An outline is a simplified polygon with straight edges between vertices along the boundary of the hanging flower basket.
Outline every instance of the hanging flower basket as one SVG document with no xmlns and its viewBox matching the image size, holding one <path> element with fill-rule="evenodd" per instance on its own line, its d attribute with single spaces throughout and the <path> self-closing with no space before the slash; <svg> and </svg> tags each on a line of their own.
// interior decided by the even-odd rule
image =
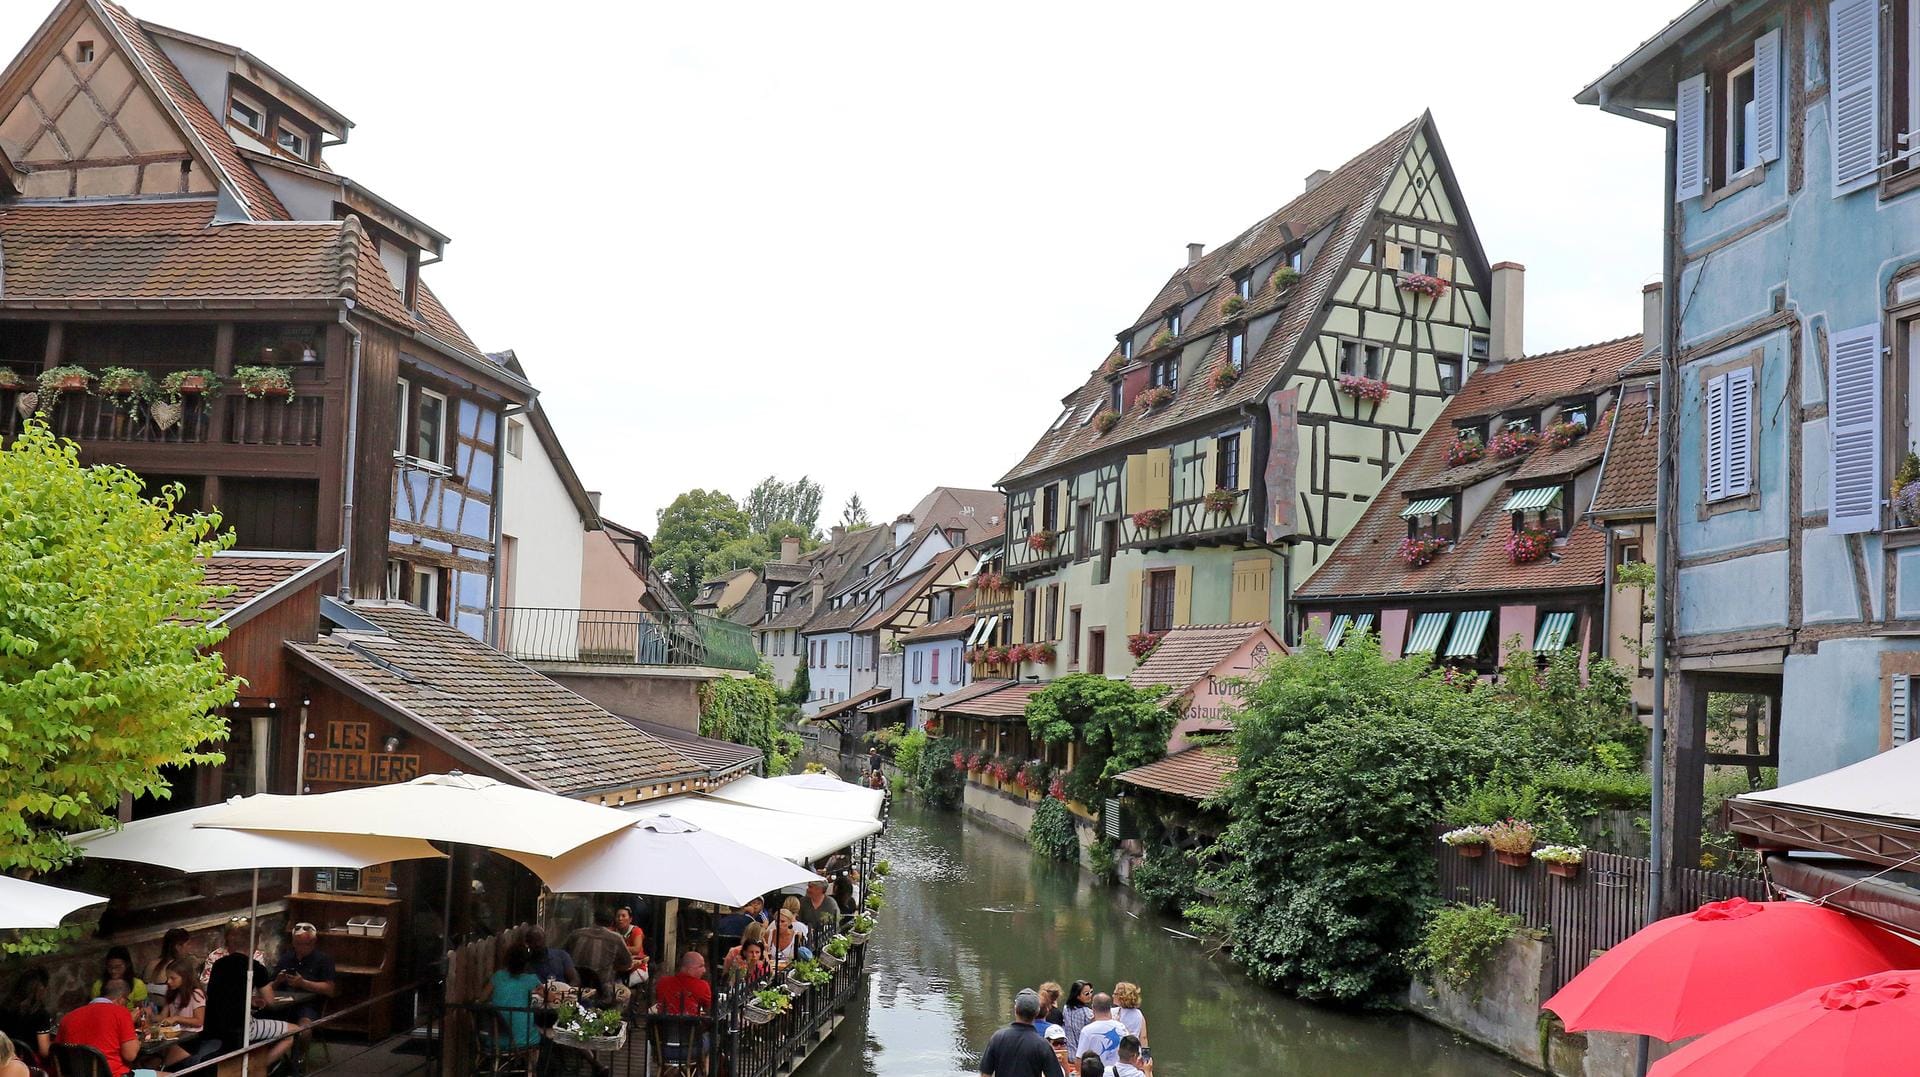
<svg viewBox="0 0 1920 1077">
<path fill-rule="evenodd" d="M 1157 508 L 1142 510 L 1131 514 L 1131 520 L 1135 527 L 1142 530 L 1155 530 L 1165 525 L 1170 519 L 1170 510 Z"/>
<path fill-rule="evenodd" d="M 1048 643 L 1032 644 L 1027 647 L 1025 657 L 1026 661 L 1038 664 L 1050 664 L 1055 661 L 1057 653 L 1055 647 Z"/>
<path fill-rule="evenodd" d="M 1153 632 L 1144 632 L 1128 636 L 1127 648 L 1131 656 L 1138 660 L 1144 660 L 1157 648 L 1165 633 Z"/>
<path fill-rule="evenodd" d="M 18 391 L 29 383 L 10 367 L 0 367 L 0 391 Z"/>
<path fill-rule="evenodd" d="M 999 593 L 1008 590 L 1007 582 L 1003 574 L 989 570 L 977 573 L 973 579 L 972 586 L 976 591 L 984 593 Z"/>
<path fill-rule="evenodd" d="M 1577 876 L 1584 859 L 1584 848 L 1576 846 L 1548 845 L 1534 850 L 1532 856 L 1546 865 L 1549 874 L 1572 879 Z"/>
<path fill-rule="evenodd" d="M 1203 504 L 1207 513 L 1218 515 L 1232 513 L 1239 501 L 1239 492 L 1222 488 L 1210 491 L 1203 496 Z"/>
<path fill-rule="evenodd" d="M 1509 459 L 1528 453 L 1538 445 L 1540 437 L 1537 433 L 1525 430 L 1505 430 L 1494 436 L 1490 447 L 1493 455 L 1499 459 Z"/>
<path fill-rule="evenodd" d="M 161 380 L 159 389 L 162 396 L 170 400 L 177 400 L 183 396 L 214 395 L 220 391 L 221 381 L 214 371 L 207 369 L 191 369 L 171 372 Z"/>
<path fill-rule="evenodd" d="M 1280 291 L 1290 287 L 1300 279 L 1300 273 L 1292 268 L 1283 266 L 1275 271 L 1270 279 L 1270 283 L 1274 290 Z"/>
<path fill-rule="evenodd" d="M 37 379 L 38 388 L 42 396 L 56 396 L 61 393 L 74 392 L 84 392 L 90 387 L 92 380 L 91 372 L 80 366 L 60 366 L 42 372 Z"/>
<path fill-rule="evenodd" d="M 1003 653 L 1003 660 L 1010 664 L 1017 665 L 1027 660 L 1027 645 L 1016 644 L 1007 648 Z"/>
<path fill-rule="evenodd" d="M 1412 292 L 1437 299 L 1445 295 L 1450 286 L 1449 282 L 1439 277 L 1426 274 L 1415 273 L 1401 276 L 1396 285 L 1402 291 Z"/>
<path fill-rule="evenodd" d="M 1484 458 L 1487 452 L 1486 444 L 1476 435 L 1456 439 L 1448 448 L 1446 456 L 1447 467 L 1455 467 L 1478 461 Z"/>
<path fill-rule="evenodd" d="M 1587 427 L 1581 423 L 1565 421 L 1558 421 L 1547 426 L 1542 439 L 1551 450 L 1560 450 L 1570 446 L 1587 432 Z"/>
<path fill-rule="evenodd" d="M 284 367 L 264 366 L 241 366 L 234 370 L 234 379 L 248 399 L 261 399 L 271 396 L 283 397 L 286 402 L 291 403 L 296 397 L 290 370 Z"/>
<path fill-rule="evenodd" d="M 1532 858 L 1532 851 L 1537 841 L 1537 830 L 1530 822 L 1509 818 L 1486 827 L 1487 842 L 1493 849 L 1499 862 L 1509 867 L 1524 868 Z"/>
<path fill-rule="evenodd" d="M 123 367 L 110 367 L 100 372 L 95 381 L 95 390 L 98 395 L 109 400 L 130 417 L 137 418 L 141 402 L 154 398 L 158 390 L 152 377 L 145 372 Z"/>
<path fill-rule="evenodd" d="M 1225 360 L 1221 360 L 1214 365 L 1209 376 L 1209 383 L 1216 391 L 1224 391 L 1232 386 L 1238 379 L 1241 373 Z"/>
<path fill-rule="evenodd" d="M 1231 317 L 1239 313 L 1246 305 L 1246 301 L 1236 293 L 1228 295 L 1222 304 L 1221 311 L 1223 316 Z"/>
<path fill-rule="evenodd" d="M 1027 544 L 1030 550 L 1041 553 L 1047 553 L 1052 551 L 1055 545 L 1056 536 L 1053 532 L 1044 530 L 1035 532 L 1028 537 Z"/>
<path fill-rule="evenodd" d="M 1139 393 L 1136 399 L 1136 405 L 1141 410 L 1152 410 L 1174 399 L 1174 390 L 1163 385 L 1151 387 Z"/>
<path fill-rule="evenodd" d="M 1349 374 L 1340 376 L 1338 384 L 1340 391 L 1352 397 L 1377 403 L 1385 400 L 1391 389 L 1384 380 Z"/>
<path fill-rule="evenodd" d="M 1514 531 L 1505 542 L 1505 549 L 1511 561 L 1516 564 L 1530 563 L 1540 560 L 1551 549 L 1553 542 L 1553 534 L 1543 529 L 1529 527 Z"/>
<path fill-rule="evenodd" d="M 1486 852 L 1488 839 L 1487 828 L 1483 826 L 1468 826 L 1442 834 L 1440 840 L 1451 848 L 1462 858 L 1479 858 Z"/>
<path fill-rule="evenodd" d="M 1399 555 L 1402 561 L 1412 568 L 1423 567 L 1445 552 L 1450 544 L 1447 540 L 1439 538 L 1410 537 L 1402 540 L 1399 547 Z"/>
<path fill-rule="evenodd" d="M 1093 418 L 1093 425 L 1099 435 L 1107 435 L 1119 422 L 1122 416 L 1118 412 L 1108 409 L 1100 412 Z"/>
</svg>

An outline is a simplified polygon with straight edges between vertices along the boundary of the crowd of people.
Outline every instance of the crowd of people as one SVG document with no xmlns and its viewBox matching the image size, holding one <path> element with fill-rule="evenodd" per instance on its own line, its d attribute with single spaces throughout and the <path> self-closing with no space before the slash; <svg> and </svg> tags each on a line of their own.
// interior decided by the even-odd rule
<svg viewBox="0 0 1920 1077">
<path fill-rule="evenodd" d="M 240 1048 L 244 1042 L 262 1043 L 269 1064 L 289 1054 L 297 1040 L 292 1034 L 317 1021 L 337 988 L 334 961 L 318 946 L 319 932 L 311 923 L 294 923 L 271 969 L 261 951 L 247 952 L 251 926 L 243 916 L 229 920 L 218 944 L 200 956 L 191 933 L 176 927 L 164 935 L 159 956 L 140 975 L 126 946 L 110 947 L 85 996 L 53 1000 L 47 970 L 29 967 L 17 978 L 0 1007 L 0 1032 L 4 1032 L 8 1058 L 0 1067 L 0 1077 L 23 1077 L 53 1069 L 51 1061 L 60 1046 L 92 1049 L 100 1054 L 111 1077 L 179 1068 Z"/>
<path fill-rule="evenodd" d="M 1097 992 L 1089 981 L 1076 980 L 1064 991 L 1052 981 L 1016 993 L 1012 1023 L 993 1034 L 982 1054 L 978 1072 L 984 1077 L 1148 1077 L 1153 1073 L 1146 1018 L 1141 1008 L 1141 991 L 1134 982 L 1116 982 L 1111 992 Z"/>
</svg>

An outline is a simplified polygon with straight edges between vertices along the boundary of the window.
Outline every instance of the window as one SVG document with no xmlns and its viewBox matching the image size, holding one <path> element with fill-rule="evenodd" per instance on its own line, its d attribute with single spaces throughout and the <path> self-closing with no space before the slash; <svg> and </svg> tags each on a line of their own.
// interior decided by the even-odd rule
<svg viewBox="0 0 1920 1077">
<path fill-rule="evenodd" d="M 229 114 L 231 120 L 256 133 L 265 133 L 265 123 L 263 111 L 237 98 L 230 99 Z"/>
<path fill-rule="evenodd" d="M 1022 614 L 1022 633 L 1021 644 L 1032 643 L 1039 638 L 1037 633 L 1038 589 L 1025 589 L 1022 594 L 1023 607 Z"/>
<path fill-rule="evenodd" d="M 419 460 L 445 464 L 448 455 L 446 441 L 447 396 L 435 391 L 423 388 L 418 391 L 419 399 L 416 410 L 413 446 L 413 456 Z"/>
<path fill-rule="evenodd" d="M 781 613 L 784 609 L 786 596 L 786 592 L 779 592 L 771 596 L 770 612 L 774 614 Z"/>
<path fill-rule="evenodd" d="M 406 378 L 398 379 L 398 386 L 396 398 L 396 418 L 394 451 L 396 455 L 405 455 L 408 447 L 408 425 L 410 384 Z"/>
<path fill-rule="evenodd" d="M 924 663 L 927 651 L 915 651 L 912 662 L 912 678 L 915 684 L 923 683 Z"/>
<path fill-rule="evenodd" d="M 1216 438 L 1214 448 L 1215 475 L 1214 481 L 1216 489 L 1233 490 L 1239 488 L 1240 470 L 1240 461 L 1239 457 L 1241 438 L 1239 432 Z"/>
<path fill-rule="evenodd" d="M 1376 380 L 1380 378 L 1382 365 L 1382 349 L 1380 345 L 1354 340 L 1342 340 L 1340 346 L 1340 374 L 1358 376 Z"/>
<path fill-rule="evenodd" d="M 1059 494 L 1060 490 L 1058 484 L 1050 483 L 1042 489 L 1042 528 L 1050 533 L 1058 529 Z"/>
<path fill-rule="evenodd" d="M 1462 360 L 1453 358 L 1439 357 L 1436 362 L 1440 392 L 1450 395 L 1459 391 L 1462 367 Z"/>
<path fill-rule="evenodd" d="M 1069 629 L 1067 643 L 1069 668 L 1078 668 L 1081 658 L 1082 612 L 1081 607 L 1076 606 L 1069 609 Z"/>
<path fill-rule="evenodd" d="M 1593 403 L 1590 399 L 1566 404 L 1562 406 L 1558 417 L 1560 422 L 1576 424 L 1584 428 L 1591 428 L 1591 419 L 1593 407 Z"/>
<path fill-rule="evenodd" d="M 1490 335 L 1483 333 L 1471 333 L 1469 337 L 1469 358 L 1478 361 L 1484 361 L 1490 358 Z"/>
<path fill-rule="evenodd" d="M 1133 347 L 1133 340 L 1132 333 L 1130 332 L 1121 338 L 1120 343 L 1120 354 L 1123 361 L 1130 361 L 1132 357 Z"/>
<path fill-rule="evenodd" d="M 1457 527 L 1459 500 L 1457 494 L 1416 499 L 1400 513 L 1407 521 L 1408 538 L 1438 539 L 1450 542 L 1457 540 Z"/>
<path fill-rule="evenodd" d="M 1148 576 L 1146 623 L 1146 631 L 1150 633 L 1166 632 L 1172 627 L 1175 583 L 1175 572 L 1171 569 L 1151 571 Z"/>
<path fill-rule="evenodd" d="M 1045 621 L 1043 627 L 1043 634 L 1040 638 L 1044 641 L 1053 641 L 1059 638 L 1059 601 L 1060 595 L 1058 585 L 1050 585 L 1047 589 L 1045 607 Z"/>
<path fill-rule="evenodd" d="M 1732 179 L 1759 163 L 1758 153 L 1754 63 L 1750 60 L 1727 74 L 1723 80 L 1722 111 L 1719 117 L 1723 134 L 1719 150 L 1722 155 L 1721 184 Z"/>
<path fill-rule="evenodd" d="M 1239 275 L 1235 281 L 1236 293 L 1241 300 L 1249 300 L 1252 295 L 1252 275 L 1250 271 Z"/>
<path fill-rule="evenodd" d="M 405 562 L 398 560 L 388 560 L 386 567 L 386 577 L 384 597 L 389 600 L 401 600 L 403 596 L 403 586 L 405 575 Z"/>
<path fill-rule="evenodd" d="M 1091 674 L 1104 674 L 1105 638 L 1106 634 L 1103 628 L 1094 628 L 1087 632 L 1087 672 Z"/>
<path fill-rule="evenodd" d="M 1287 254 L 1287 266 L 1297 273 L 1304 272 L 1306 265 L 1304 248 L 1298 248 Z"/>
<path fill-rule="evenodd" d="M 1751 50 L 1732 58 L 1730 65 L 1681 80 L 1675 88 L 1675 198 L 1683 202 L 1720 188 L 1779 156 L 1781 100 L 1781 35 L 1777 28 L 1753 40 Z M 1832 130 L 1835 195 L 1873 182 L 1878 164 L 1878 5 L 1869 0 L 1836 0 L 1829 8 L 1833 36 L 1828 97 Z"/>
<path fill-rule="evenodd" d="M 1167 331 L 1174 337 L 1178 337 L 1181 331 L 1181 312 L 1177 309 L 1167 314 L 1165 325 Z"/>
<path fill-rule="evenodd" d="M 1463 423 L 1456 425 L 1456 438 L 1461 441 L 1479 441 L 1484 444 L 1487 440 L 1487 423 Z"/>
<path fill-rule="evenodd" d="M 1112 574 L 1112 565 L 1119 539 L 1119 525 L 1117 520 L 1107 520 L 1101 524 L 1101 542 L 1100 555 L 1094 575 L 1094 582 L 1100 584 L 1110 582 Z"/>
<path fill-rule="evenodd" d="M 95 57 L 95 47 L 93 41 L 80 41 L 75 44 L 74 59 L 77 64 L 89 64 L 93 62 Z"/>
<path fill-rule="evenodd" d="M 1107 405 L 1107 409 L 1117 414 L 1122 411 L 1123 395 L 1122 383 L 1117 379 L 1110 383 Z"/>
<path fill-rule="evenodd" d="M 1092 504 L 1089 500 L 1076 503 L 1073 513 L 1074 541 L 1074 554 L 1076 563 L 1084 561 L 1089 557 L 1092 546 Z"/>
<path fill-rule="evenodd" d="M 1400 251 L 1401 259 L 1400 271 L 1409 274 L 1437 275 L 1439 268 L 1439 255 L 1437 251 L 1411 246 L 1403 246 Z"/>
<path fill-rule="evenodd" d="M 412 592 L 408 600 L 418 608 L 435 617 L 445 617 L 442 607 L 441 582 L 442 570 L 424 566 L 411 566 Z"/>
<path fill-rule="evenodd" d="M 1150 370 L 1150 385 L 1156 387 L 1163 386 L 1171 390 L 1177 391 L 1177 380 L 1179 369 L 1177 356 L 1170 356 L 1153 361 Z"/>
<path fill-rule="evenodd" d="M 505 440 L 505 448 L 507 453 L 516 458 L 521 458 L 523 454 L 523 446 L 524 424 L 517 420 L 509 420 L 506 425 Z"/>
<path fill-rule="evenodd" d="M 1504 417 L 1503 426 L 1505 430 L 1517 433 L 1535 432 L 1538 428 L 1538 414 L 1522 414 Z"/>
<path fill-rule="evenodd" d="M 1232 369 L 1239 371 L 1244 367 L 1245 359 L 1245 335 L 1244 330 L 1236 329 L 1230 334 L 1228 342 L 1229 360 Z"/>
<path fill-rule="evenodd" d="M 1751 492 L 1751 455 L 1753 367 L 1742 367 L 1708 378 L 1705 397 L 1705 499 L 1712 502 L 1743 496 Z"/>
<path fill-rule="evenodd" d="M 955 643 L 949 650 L 948 674 L 949 682 L 953 684 L 960 684 L 963 678 L 964 666 L 959 645 Z"/>
<path fill-rule="evenodd" d="M 276 141 L 280 148 L 303 160 L 308 157 L 308 141 L 306 136 L 284 127 L 278 129 Z"/>
</svg>

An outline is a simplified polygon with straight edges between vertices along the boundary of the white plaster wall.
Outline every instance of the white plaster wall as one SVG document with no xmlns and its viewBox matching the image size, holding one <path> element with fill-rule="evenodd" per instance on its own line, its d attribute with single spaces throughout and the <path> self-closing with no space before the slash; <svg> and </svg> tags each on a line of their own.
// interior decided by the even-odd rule
<svg viewBox="0 0 1920 1077">
<path fill-rule="evenodd" d="M 522 418 L 510 418 L 508 422 L 523 422 L 522 455 L 518 458 L 503 452 L 505 488 L 502 509 L 502 533 L 517 540 L 516 562 L 510 567 L 512 595 L 510 604 L 522 608 L 581 609 L 585 524 L 531 423 Z"/>
</svg>

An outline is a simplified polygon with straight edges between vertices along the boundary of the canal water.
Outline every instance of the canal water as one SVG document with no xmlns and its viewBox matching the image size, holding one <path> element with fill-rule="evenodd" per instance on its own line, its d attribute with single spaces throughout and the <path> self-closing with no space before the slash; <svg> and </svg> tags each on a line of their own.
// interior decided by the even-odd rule
<svg viewBox="0 0 1920 1077">
<path fill-rule="evenodd" d="M 1128 892 L 1096 884 L 1089 873 L 1033 857 L 1024 841 L 954 813 L 925 812 L 907 804 L 896 811 L 881 850 L 892 866 L 884 923 L 872 938 L 868 997 L 850 1008 L 848 1021 L 806 1065 L 802 1077 L 954 1077 L 977 1074 L 978 1052 L 994 1030 L 1005 1023 L 1016 990 L 1043 982 L 1088 979 L 1104 990 L 1120 979 L 1140 983 L 1158 1077 L 1280 1077 L 1375 1077 L 1519 1075 L 1530 1071 L 1406 1015 L 1360 1016 L 1307 1006 L 1254 984 L 1224 959 L 1207 957 L 1200 944 L 1176 934 L 1177 924 L 1140 907 Z"/>
</svg>

